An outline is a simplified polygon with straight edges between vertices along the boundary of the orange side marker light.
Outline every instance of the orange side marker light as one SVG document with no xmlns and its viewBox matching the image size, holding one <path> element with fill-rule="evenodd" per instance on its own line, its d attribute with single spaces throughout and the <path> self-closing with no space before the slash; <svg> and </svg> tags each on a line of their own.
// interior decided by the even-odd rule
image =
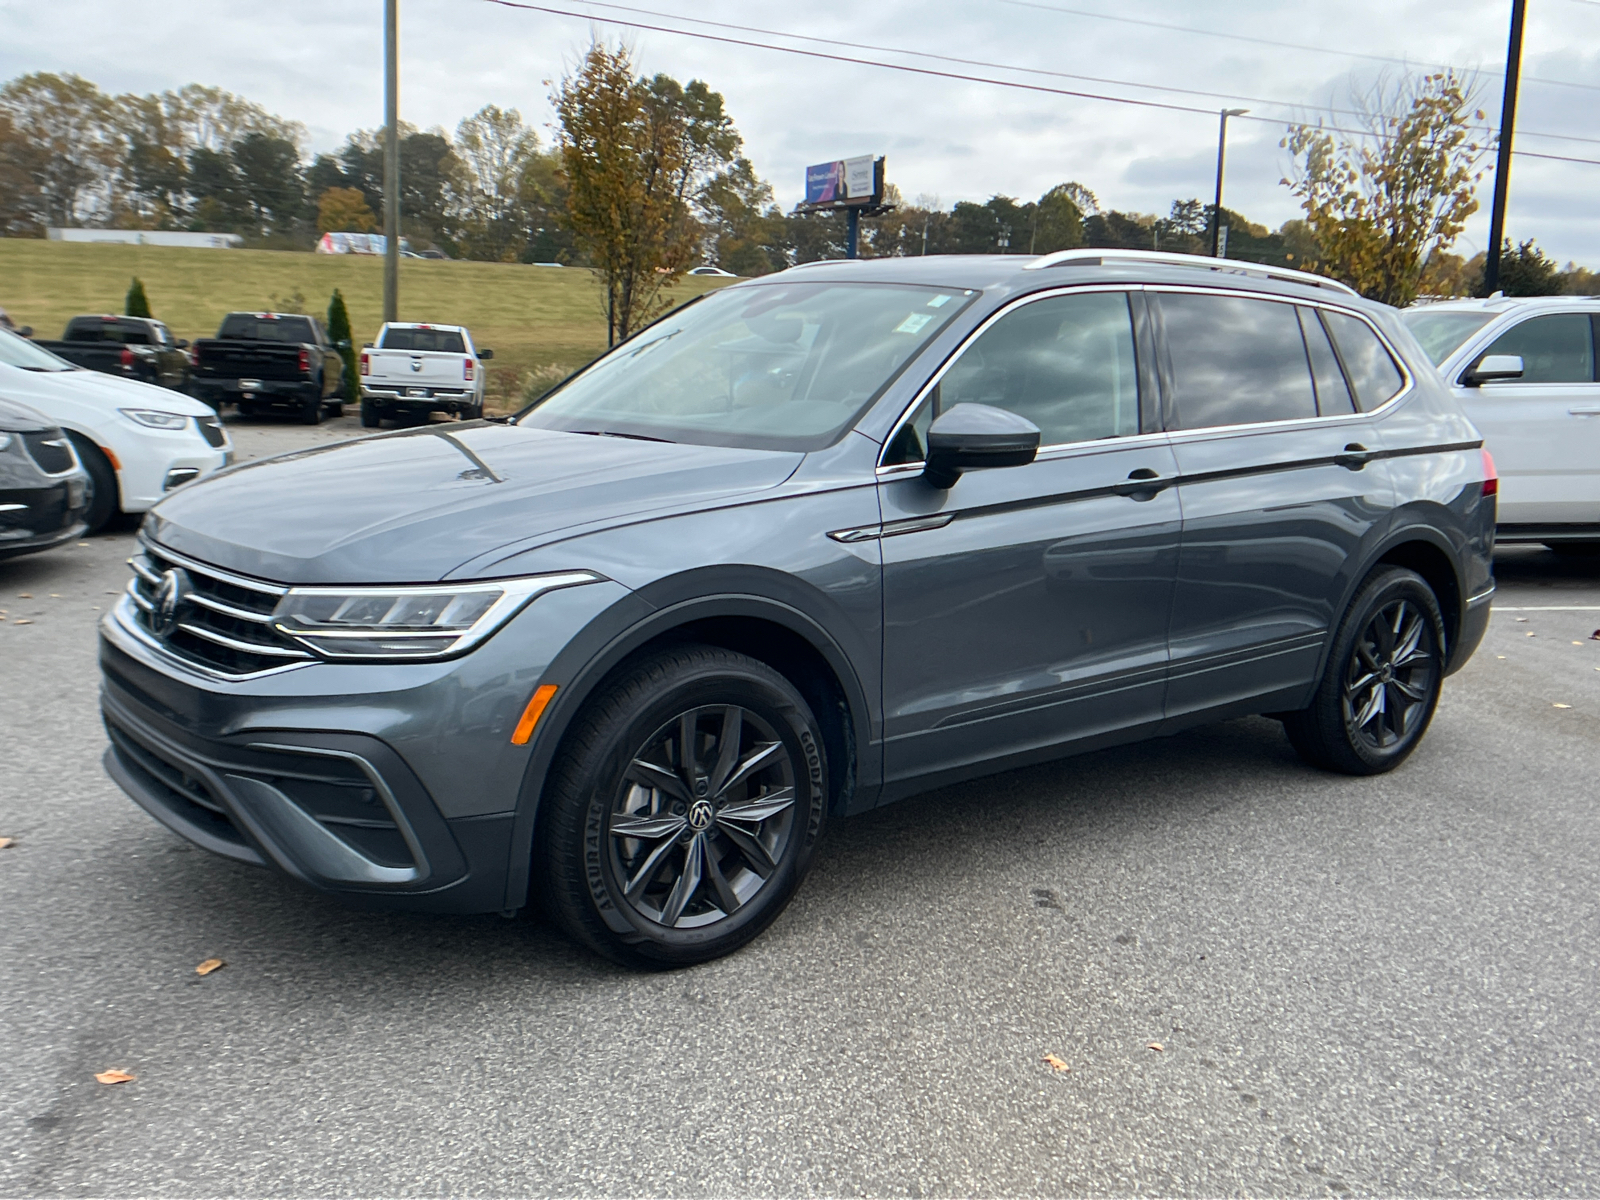
<svg viewBox="0 0 1600 1200">
<path fill-rule="evenodd" d="M 512 744 L 521 746 L 528 743 L 541 716 L 558 690 L 558 685 L 546 684 L 537 688 L 530 699 L 511 737 Z"/>
</svg>

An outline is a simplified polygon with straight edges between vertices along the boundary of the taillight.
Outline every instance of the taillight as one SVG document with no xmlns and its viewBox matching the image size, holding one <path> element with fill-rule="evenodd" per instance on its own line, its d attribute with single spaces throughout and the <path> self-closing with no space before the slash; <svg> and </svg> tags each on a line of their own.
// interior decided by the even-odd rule
<svg viewBox="0 0 1600 1200">
<path fill-rule="evenodd" d="M 470 358 L 463 359 L 464 375 L 464 380 L 469 381 L 473 381 L 475 366 L 474 361 Z"/>
<path fill-rule="evenodd" d="M 308 350 L 302 348 L 299 352 L 299 370 L 303 373 L 309 373 L 310 369 L 310 358 Z"/>
<path fill-rule="evenodd" d="M 1496 467 L 1490 451 L 1486 447 L 1481 450 L 1484 477 L 1481 494 L 1486 497 L 1497 496 L 1499 479 Z"/>
<path fill-rule="evenodd" d="M 131 348 L 125 346 L 121 349 L 120 358 L 120 363 L 125 368 L 132 367 L 135 361 L 135 357 Z"/>
<path fill-rule="evenodd" d="M 370 375 L 370 358 L 367 352 L 363 351 L 360 355 L 359 364 L 359 371 L 360 375 L 365 376 Z"/>
</svg>

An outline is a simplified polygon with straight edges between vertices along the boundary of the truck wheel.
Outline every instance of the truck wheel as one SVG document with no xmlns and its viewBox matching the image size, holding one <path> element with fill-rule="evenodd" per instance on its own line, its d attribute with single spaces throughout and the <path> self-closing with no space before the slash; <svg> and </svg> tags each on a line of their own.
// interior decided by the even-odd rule
<svg viewBox="0 0 1600 1200">
<path fill-rule="evenodd" d="M 88 484 L 87 506 L 84 518 L 88 526 L 86 533 L 98 532 L 119 509 L 118 486 L 115 473 L 104 453 L 90 440 L 75 432 L 68 431 L 68 435 L 79 458 L 89 477 Z"/>
<path fill-rule="evenodd" d="M 1426 732 L 1436 708 L 1444 675 L 1446 638 L 1436 595 L 1421 576 L 1405 568 L 1387 566 L 1376 569 L 1357 592 L 1333 639 L 1323 676 L 1308 708 L 1281 716 L 1290 742 L 1304 761 L 1324 769 L 1351 775 L 1375 775 L 1395 768 L 1409 756 Z"/>
<path fill-rule="evenodd" d="M 624 965 L 653 968 L 689 965 L 730 953 L 754 938 L 780 914 L 803 881 L 826 820 L 828 777 L 820 731 L 806 702 L 786 678 L 759 661 L 718 647 L 687 645 L 645 658 L 588 705 L 564 738 L 536 838 L 534 871 L 545 909 L 573 939 Z"/>
<path fill-rule="evenodd" d="M 328 415 L 332 418 L 338 418 L 344 416 L 344 406 L 342 401 L 333 401 L 328 406 Z"/>
<path fill-rule="evenodd" d="M 323 412 L 323 402 L 319 388 L 316 392 L 306 398 L 299 413 L 300 423 L 307 425 L 317 425 L 321 423 Z"/>
<path fill-rule="evenodd" d="M 364 398 L 360 402 L 360 425 L 365 428 L 379 428 L 381 421 L 381 413 L 374 402 Z"/>
</svg>

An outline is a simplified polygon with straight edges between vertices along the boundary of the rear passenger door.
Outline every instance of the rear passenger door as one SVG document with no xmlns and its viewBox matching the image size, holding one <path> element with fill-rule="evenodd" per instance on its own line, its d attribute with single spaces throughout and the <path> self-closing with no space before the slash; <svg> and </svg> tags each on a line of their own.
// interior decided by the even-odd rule
<svg viewBox="0 0 1600 1200">
<path fill-rule="evenodd" d="M 1521 379 L 1494 382 L 1458 391 L 1466 411 L 1485 438 L 1500 474 L 1499 521 L 1502 525 L 1600 525 L 1600 384 L 1596 383 L 1595 325 L 1600 316 L 1578 312 L 1534 316 L 1503 332 L 1482 354 L 1521 355 L 1525 371 Z"/>
<path fill-rule="evenodd" d="M 1174 290 L 1150 292 L 1161 330 L 1165 415 L 1179 470 L 1183 526 L 1171 632 L 1172 665 L 1165 711 L 1174 720 L 1203 711 L 1256 712 L 1302 705 L 1362 544 L 1388 516 L 1394 498 L 1387 468 L 1373 422 L 1363 413 L 1399 393 L 1404 378 L 1371 328 L 1355 316 L 1260 296 Z"/>
</svg>

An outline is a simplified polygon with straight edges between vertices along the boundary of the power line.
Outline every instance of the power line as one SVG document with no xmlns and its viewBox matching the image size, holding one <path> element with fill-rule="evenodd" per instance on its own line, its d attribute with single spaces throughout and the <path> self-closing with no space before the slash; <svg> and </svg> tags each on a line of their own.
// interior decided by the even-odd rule
<svg viewBox="0 0 1600 1200">
<path fill-rule="evenodd" d="M 1073 90 L 881 61 L 669 27 L 615 17 L 606 17 L 517 0 L 484 0 L 502 7 L 601 22 L 652 32 L 662 32 L 695 39 L 901 72 L 1047 94 L 1094 100 L 1168 111 L 1214 116 L 1214 109 Z M 1268 124 L 1315 128 L 1362 137 L 1380 136 L 1367 131 L 1325 126 L 1252 115 L 1241 115 L 1238 119 Z M 1600 160 L 1571 158 L 1562 160 L 1600 165 Z M 1534 156 L 1524 151 L 1514 151 L 1520 156 Z M 1537 155 L 1549 159 L 1557 156 Z"/>
<path fill-rule="evenodd" d="M 1114 15 L 1042 3 L 1037 0 L 1002 0 L 1015 6 L 1076 16 L 1262 45 L 1282 49 L 1291 49 L 1407 66 L 1419 65 L 1416 60 L 1313 45 L 1280 41 L 1247 35 L 1173 24 L 1145 19 Z M 1567 81 L 1524 77 L 1522 82 L 1600 91 L 1600 86 Z M 1503 75 L 1504 71 L 1484 68 L 1484 74 Z M 1447 68 L 1448 64 L 1424 64 L 1420 65 Z M 1579 0 L 1579 2 L 1596 3 L 1600 0 Z"/>
<path fill-rule="evenodd" d="M 1300 103 L 1246 95 L 1154 84 L 951 56 L 931 52 L 809 35 L 687 16 L 601 0 L 579 0 L 584 6 L 614 10 L 715 28 L 845 48 L 901 55 L 955 64 L 1177 94 L 1245 102 L 1291 110 L 1302 107 Z M 1544 133 L 1518 129 L 1520 135 L 1600 145 L 1600 138 Z M 1330 107 L 1319 110 L 1342 116 L 1366 117 L 1366 113 Z M 1474 127 L 1476 131 L 1494 134 L 1493 128 Z M 1600 0 L 1589 0 L 1599 6 Z"/>
</svg>

